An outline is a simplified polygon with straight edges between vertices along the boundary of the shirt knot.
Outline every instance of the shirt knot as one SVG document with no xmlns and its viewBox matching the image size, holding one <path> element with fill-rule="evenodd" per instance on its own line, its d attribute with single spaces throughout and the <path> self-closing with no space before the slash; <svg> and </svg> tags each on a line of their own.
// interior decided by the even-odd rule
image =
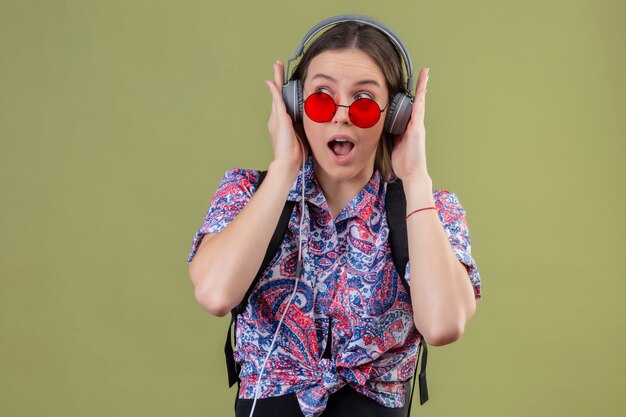
<svg viewBox="0 0 626 417">
<path fill-rule="evenodd" d="M 321 380 L 322 384 L 329 394 L 331 394 L 337 391 L 346 384 L 346 381 L 341 377 L 333 360 L 326 358 L 321 359 L 319 364 L 321 371 Z"/>
<path fill-rule="evenodd" d="M 305 417 L 318 417 L 325 409 L 328 401 L 329 395 L 337 391 L 348 383 L 340 374 L 334 361 L 327 358 L 322 358 L 318 363 L 314 372 L 315 376 L 310 382 L 307 387 L 297 394 L 301 409 Z"/>
</svg>

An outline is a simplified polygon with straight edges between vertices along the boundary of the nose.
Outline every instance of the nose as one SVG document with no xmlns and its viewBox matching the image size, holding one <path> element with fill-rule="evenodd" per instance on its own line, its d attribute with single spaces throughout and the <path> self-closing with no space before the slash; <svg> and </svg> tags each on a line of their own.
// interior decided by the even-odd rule
<svg viewBox="0 0 626 417">
<path fill-rule="evenodd" d="M 348 125 L 350 124 L 349 111 L 349 107 L 351 106 L 336 104 L 337 107 L 335 113 L 333 117 L 333 123 L 342 123 Z"/>
</svg>

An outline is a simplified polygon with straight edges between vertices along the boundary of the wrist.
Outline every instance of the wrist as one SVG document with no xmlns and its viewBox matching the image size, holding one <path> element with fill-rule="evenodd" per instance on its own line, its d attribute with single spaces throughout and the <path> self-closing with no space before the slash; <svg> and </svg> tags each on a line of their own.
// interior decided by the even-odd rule
<svg viewBox="0 0 626 417">
<path fill-rule="evenodd" d="M 298 161 L 289 160 L 285 159 L 274 159 L 270 164 L 268 170 L 268 174 L 270 171 L 280 173 L 280 175 L 285 177 L 293 182 L 297 179 L 301 165 Z"/>
<path fill-rule="evenodd" d="M 435 203 L 433 195 L 432 180 L 429 175 L 420 175 L 418 176 L 408 177 L 402 180 L 404 192 L 405 194 L 407 207 L 406 208 L 407 214 L 421 208 L 435 206 Z"/>
</svg>

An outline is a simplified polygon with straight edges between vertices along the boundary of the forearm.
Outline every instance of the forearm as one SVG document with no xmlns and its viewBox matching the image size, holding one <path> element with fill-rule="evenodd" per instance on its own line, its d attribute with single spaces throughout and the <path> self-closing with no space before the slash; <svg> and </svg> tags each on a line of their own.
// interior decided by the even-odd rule
<svg viewBox="0 0 626 417">
<path fill-rule="evenodd" d="M 203 307 L 213 314 L 222 316 L 226 314 L 241 301 L 256 275 L 261 264 L 287 198 L 289 190 L 298 175 L 298 167 L 291 164 L 274 161 L 270 166 L 266 178 L 245 207 L 227 227 L 202 244 L 190 265 L 189 273 L 195 289 L 196 298 Z"/>
<path fill-rule="evenodd" d="M 436 210 L 426 210 L 413 214 L 407 221 L 409 251 L 411 296 L 415 325 L 430 344 L 443 345 L 457 340 L 463 333 L 465 325 L 474 313 L 475 307 L 475 298 L 467 270 L 459 261 L 454 253 Z M 407 213 L 422 207 L 435 206 L 431 179 L 426 175 L 418 178 L 403 181 L 407 204 Z"/>
</svg>

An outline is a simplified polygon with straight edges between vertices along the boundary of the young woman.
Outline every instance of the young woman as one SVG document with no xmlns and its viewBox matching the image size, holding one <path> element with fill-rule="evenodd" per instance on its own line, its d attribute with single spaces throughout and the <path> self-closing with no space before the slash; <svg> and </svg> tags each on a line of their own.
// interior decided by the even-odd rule
<svg viewBox="0 0 626 417">
<path fill-rule="evenodd" d="M 475 300 L 481 296 L 479 274 L 471 252 L 464 210 L 453 192 L 433 189 L 426 163 L 424 116 L 428 69 L 421 69 L 409 121 L 402 133 L 393 136 L 386 127 L 387 113 L 395 110 L 397 93 L 409 94 L 403 78 L 403 54 L 385 26 L 371 19 L 354 17 L 336 22 L 309 45 L 290 78 L 301 82 L 302 120 L 295 123 L 289 115 L 282 95 L 284 67 L 279 61 L 274 64 L 274 81 L 266 81 L 273 100 L 268 125 L 274 156 L 259 187 L 259 171 L 240 169 L 227 171 L 194 238 L 188 261 L 197 301 L 212 314 L 223 317 L 242 300 L 257 273 L 286 201 L 296 201 L 284 239 L 277 253 L 250 294 L 247 308 L 237 317 L 235 359 L 241 367 L 236 416 L 406 416 L 408 398 L 406 382 L 413 376 L 420 338 L 432 345 L 444 345 L 459 339 L 476 308 Z M 401 179 L 406 201 L 409 260 L 405 273 L 411 290 L 402 285 L 392 259 L 385 203 L 387 185 Z"/>
</svg>

